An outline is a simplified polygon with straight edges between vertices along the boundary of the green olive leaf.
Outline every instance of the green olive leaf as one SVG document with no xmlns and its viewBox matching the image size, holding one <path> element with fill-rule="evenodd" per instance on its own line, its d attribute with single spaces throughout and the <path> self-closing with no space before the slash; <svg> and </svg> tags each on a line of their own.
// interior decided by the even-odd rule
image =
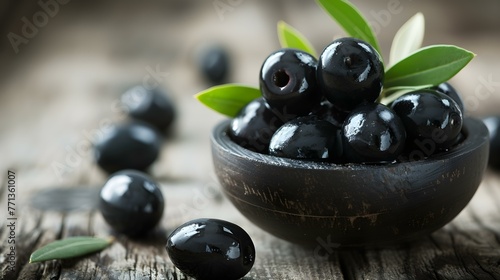
<svg viewBox="0 0 500 280">
<path fill-rule="evenodd" d="M 79 236 L 77 237 L 71 237 L 64 239 L 55 241 L 48 244 L 32 253 L 29 260 L 30 263 L 56 259 L 63 259 L 81 256 L 102 250 L 111 244 L 115 240 L 112 238 L 105 239 L 85 236 Z"/>
<path fill-rule="evenodd" d="M 381 55 L 381 51 L 376 37 L 370 25 L 357 8 L 347 0 L 316 0 L 321 7 L 345 30 L 348 35 L 365 41 L 368 43 Z"/>
<path fill-rule="evenodd" d="M 230 117 L 235 117 L 243 107 L 253 100 L 261 96 L 261 92 L 258 88 L 237 84 L 226 84 L 209 88 L 195 95 L 196 99 L 206 106 L 220 113 Z"/>
<path fill-rule="evenodd" d="M 387 89 L 403 86 L 407 87 L 429 85 L 437 85 L 450 79 L 464 67 L 474 58 L 475 54 L 467 50 L 451 45 L 432 45 L 418 50 L 389 68 L 385 74 L 385 80 L 384 87 Z"/>
<path fill-rule="evenodd" d="M 421 47 L 423 41 L 425 30 L 425 19 L 423 13 L 417 13 L 411 18 L 399 29 L 394 38 L 390 51 L 390 56 L 389 60 L 391 66 L 392 65 L 403 59 Z"/>
<path fill-rule="evenodd" d="M 294 28 L 283 21 L 279 21 L 277 25 L 277 31 L 279 40 L 281 47 L 286 48 L 293 48 L 301 50 L 306 52 L 317 58 L 317 54 L 316 51 L 312 45 L 307 39 L 304 35 Z"/>
</svg>

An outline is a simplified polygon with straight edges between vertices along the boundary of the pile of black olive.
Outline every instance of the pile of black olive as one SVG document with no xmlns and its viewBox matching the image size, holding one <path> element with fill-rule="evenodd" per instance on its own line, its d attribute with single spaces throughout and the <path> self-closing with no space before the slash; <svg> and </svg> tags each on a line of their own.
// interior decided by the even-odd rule
<svg viewBox="0 0 500 280">
<path fill-rule="evenodd" d="M 103 169 L 111 174 L 100 191 L 99 209 L 104 219 L 114 232 L 135 238 L 147 236 L 160 222 L 165 209 L 165 200 L 159 184 L 144 172 L 158 157 L 162 142 L 161 135 L 167 133 L 175 118 L 175 107 L 166 94 L 156 90 L 149 90 L 143 87 L 135 87 L 124 93 L 121 99 L 132 121 L 112 127 L 95 143 L 95 155 L 97 164 Z M 252 239 L 241 227 L 227 221 L 216 219 L 196 219 L 181 225 L 170 234 L 167 240 L 166 250 L 172 262 L 185 274 L 200 279 L 239 279 L 249 272 L 255 262 L 255 249 Z"/>
<path fill-rule="evenodd" d="M 101 189 L 100 194 L 99 208 L 104 219 L 116 232 L 125 234 L 129 236 L 141 236 L 153 229 L 159 222 L 163 214 L 165 203 L 159 184 L 144 172 L 158 158 L 163 140 L 162 136 L 170 130 L 176 115 L 175 106 L 166 93 L 156 89 L 148 89 L 142 86 L 137 86 L 129 89 L 121 97 L 121 103 L 130 118 L 127 122 L 115 125 L 103 132 L 94 144 L 94 153 L 96 162 L 104 171 L 111 173 L 108 179 Z"/>
<path fill-rule="evenodd" d="M 129 117 L 128 122 L 116 124 L 100 133 L 94 144 L 94 154 L 96 163 L 106 172 L 111 173 L 126 169 L 131 169 L 145 171 L 158 159 L 164 137 L 172 133 L 172 129 L 177 113 L 177 108 L 167 92 L 157 88 L 148 88 L 144 86 L 136 86 L 129 89 L 122 94 L 119 104 L 121 108 Z M 222 45 L 214 44 L 205 46 L 199 50 L 197 68 L 199 73 L 205 81 L 213 85 L 221 84 L 229 78 L 230 58 L 229 53 Z"/>
<path fill-rule="evenodd" d="M 431 88 L 406 93 L 387 105 L 378 102 L 384 85 L 384 66 L 379 54 L 367 43 L 361 40 L 352 38 L 342 38 L 332 42 L 323 51 L 318 60 L 306 52 L 294 49 L 281 49 L 269 55 L 261 67 L 259 79 L 262 97 L 250 102 L 232 121 L 228 130 L 229 137 L 242 147 L 261 153 L 287 158 L 340 163 L 379 163 L 422 159 L 438 152 L 446 151 L 460 141 L 463 118 L 463 104 L 455 90 L 447 83 Z"/>
<path fill-rule="evenodd" d="M 127 122 L 116 124 L 105 130 L 101 134 L 96 140 L 94 144 L 94 154 L 96 163 L 106 172 L 111 173 L 124 169 L 145 170 L 152 165 L 159 156 L 163 140 L 163 136 L 169 133 L 176 116 L 176 109 L 172 101 L 167 94 L 159 89 L 148 89 L 142 86 L 136 86 L 128 90 L 122 95 L 121 100 L 122 107 L 129 117 Z"/>
</svg>

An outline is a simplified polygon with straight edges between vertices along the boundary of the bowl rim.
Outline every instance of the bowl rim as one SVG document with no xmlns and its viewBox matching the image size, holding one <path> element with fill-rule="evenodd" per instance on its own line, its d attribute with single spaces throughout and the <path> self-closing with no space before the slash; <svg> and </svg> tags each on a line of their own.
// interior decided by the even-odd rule
<svg viewBox="0 0 500 280">
<path fill-rule="evenodd" d="M 432 155 L 422 160 L 410 160 L 402 162 L 385 163 L 381 164 L 345 163 L 340 164 L 338 163 L 284 158 L 258 153 L 247 149 L 239 145 L 229 138 L 226 131 L 230 124 L 231 120 L 229 119 L 220 122 L 212 129 L 211 138 L 212 143 L 217 145 L 217 148 L 225 152 L 243 159 L 261 164 L 294 168 L 322 170 L 341 170 L 360 171 L 370 169 L 386 169 L 389 167 L 396 167 L 411 166 L 417 164 L 431 164 L 459 157 L 464 153 L 469 153 L 481 146 L 485 144 L 489 144 L 489 133 L 486 127 L 482 121 L 471 117 L 465 117 L 463 123 L 462 132 L 465 137 L 461 142 L 448 151 Z"/>
</svg>

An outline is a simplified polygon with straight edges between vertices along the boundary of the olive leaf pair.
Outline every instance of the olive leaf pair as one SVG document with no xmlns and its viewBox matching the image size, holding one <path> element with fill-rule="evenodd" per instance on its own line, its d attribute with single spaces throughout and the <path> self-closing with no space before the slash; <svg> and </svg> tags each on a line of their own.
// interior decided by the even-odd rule
<svg viewBox="0 0 500 280">
<path fill-rule="evenodd" d="M 386 64 L 384 88 L 379 99 L 381 103 L 387 104 L 406 92 L 434 86 L 447 81 L 454 76 L 474 58 L 475 54 L 462 48 L 452 45 L 433 45 L 425 47 L 421 47 L 424 35 L 425 23 L 424 17 L 421 13 L 417 13 L 400 28 L 396 34 L 391 46 L 389 63 Z M 238 84 L 227 84 L 213 87 L 194 95 L 201 103 L 214 110 L 230 117 L 235 117 L 242 108 L 251 101 L 261 96 L 260 90 L 254 87 Z M 354 5 L 346 0 L 316 0 L 319 6 L 323 8 L 345 31 L 349 36 L 363 40 L 373 46 L 381 54 L 380 47 L 376 37 L 368 22 Z M 316 57 L 318 56 L 311 43 L 297 30 L 281 20 L 278 24 L 278 34 L 280 45 L 284 48 L 294 48 L 307 52 Z"/>
</svg>

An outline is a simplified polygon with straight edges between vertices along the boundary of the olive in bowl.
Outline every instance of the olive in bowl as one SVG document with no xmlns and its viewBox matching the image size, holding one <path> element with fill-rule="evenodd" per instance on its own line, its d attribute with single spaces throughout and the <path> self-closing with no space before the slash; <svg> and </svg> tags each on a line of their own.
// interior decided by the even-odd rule
<svg viewBox="0 0 500 280">
<path fill-rule="evenodd" d="M 409 240 L 429 234 L 445 225 L 460 213 L 472 198 L 481 181 L 488 160 L 488 131 L 481 121 L 466 118 L 462 131 L 465 139 L 449 151 L 432 155 L 425 159 L 416 161 L 401 161 L 385 164 L 340 164 L 281 158 L 252 152 L 234 143 L 227 135 L 229 121 L 224 121 L 214 128 L 211 139 L 214 169 L 225 194 L 238 210 L 255 224 L 273 235 L 292 242 L 307 245 L 317 245 L 318 239 L 327 240 L 341 247 L 378 245 Z"/>
</svg>

